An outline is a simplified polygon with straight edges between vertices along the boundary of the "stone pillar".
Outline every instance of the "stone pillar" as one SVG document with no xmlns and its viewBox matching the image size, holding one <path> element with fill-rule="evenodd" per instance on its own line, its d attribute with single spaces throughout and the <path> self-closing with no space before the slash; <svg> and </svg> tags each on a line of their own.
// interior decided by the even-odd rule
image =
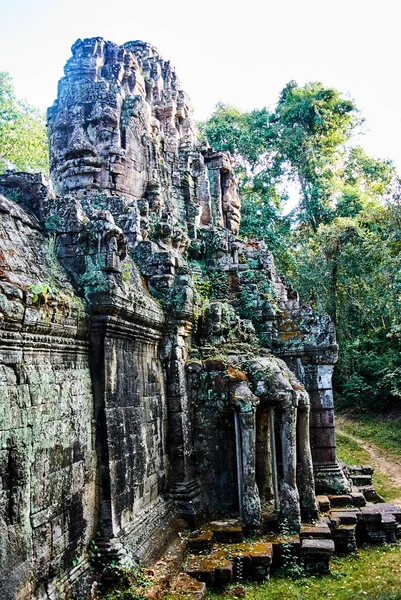
<svg viewBox="0 0 401 600">
<path fill-rule="evenodd" d="M 310 519 L 317 518 L 318 514 L 318 509 L 315 494 L 312 457 L 310 446 L 309 423 L 310 409 L 309 404 L 302 397 L 298 408 L 297 421 L 298 458 L 297 479 L 297 484 L 300 496 L 301 514 L 304 519 Z"/>
<path fill-rule="evenodd" d="M 349 492 L 350 486 L 339 465 L 336 457 L 335 426 L 332 383 L 333 364 L 326 364 L 322 361 L 322 357 L 304 357 L 304 385 L 309 394 L 311 406 L 310 423 L 310 439 L 313 462 L 316 493 L 342 493 Z"/>
<path fill-rule="evenodd" d="M 213 167 L 209 166 L 208 172 L 209 176 L 211 197 L 212 199 L 211 205 L 213 224 L 224 228 L 224 220 L 222 204 L 222 197 L 221 176 L 220 171 L 218 167 L 213 165 Z"/>
<path fill-rule="evenodd" d="M 297 408 L 292 405 L 279 407 L 279 418 L 282 458 L 283 478 L 280 487 L 280 509 L 282 517 L 287 519 L 290 529 L 294 530 L 300 528 L 300 514 L 299 497 L 296 482 L 296 468 L 297 464 L 296 441 L 297 427 L 296 429 Z"/>
<path fill-rule="evenodd" d="M 256 483 L 256 462 L 255 458 L 256 452 L 256 406 L 259 401 L 257 397 L 252 394 L 246 382 L 241 382 L 233 384 L 233 398 L 237 412 L 239 424 L 240 442 L 237 446 L 241 452 L 240 463 L 242 466 L 242 497 L 238 499 L 241 506 L 242 504 L 242 513 L 246 526 L 251 529 L 257 529 L 261 523 L 261 509 L 259 493 Z"/>
</svg>

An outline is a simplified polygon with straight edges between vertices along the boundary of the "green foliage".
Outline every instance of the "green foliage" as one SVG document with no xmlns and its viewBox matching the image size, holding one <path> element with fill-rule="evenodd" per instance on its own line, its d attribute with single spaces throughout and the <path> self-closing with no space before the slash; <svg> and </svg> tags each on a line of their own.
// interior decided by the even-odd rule
<svg viewBox="0 0 401 600">
<path fill-rule="evenodd" d="M 123 282 L 128 285 L 130 283 L 131 277 L 131 273 L 132 273 L 131 269 L 131 265 L 128 263 L 124 263 L 123 267 L 122 278 Z"/>
<path fill-rule="evenodd" d="M 339 406 L 354 406 L 361 410 L 381 411 L 401 406 L 401 322 L 400 318 L 401 282 L 401 183 L 391 162 L 370 157 L 358 146 L 350 145 L 351 134 L 362 121 L 354 103 L 335 90 L 314 82 L 300 87 L 291 81 L 282 91 L 274 111 L 265 109 L 245 113 L 231 106 L 219 104 L 210 119 L 202 125 L 202 131 L 215 149 L 229 151 L 233 154 L 238 175 L 242 209 L 241 235 L 247 238 L 263 238 L 274 255 L 279 269 L 283 270 L 300 294 L 301 302 L 310 302 L 319 313 L 329 313 L 336 326 L 341 355 L 335 374 L 336 401 Z M 242 314 L 246 319 L 252 312 L 259 291 L 250 285 L 243 288 L 241 299 Z M 283 217 L 282 209 L 290 193 L 292 181 L 298 184 L 298 205 L 294 212 Z"/>
<path fill-rule="evenodd" d="M 37 304 L 39 305 L 47 302 L 48 295 L 53 293 L 49 283 L 45 283 L 39 282 L 28 287 L 33 294 L 32 299 L 33 304 Z"/>
<path fill-rule="evenodd" d="M 111 589 L 101 596 L 105 600 L 145 600 L 146 591 L 152 584 L 152 579 L 146 570 L 141 566 L 137 564 L 126 565 L 123 560 L 122 562 L 113 566 L 113 578 L 117 579 L 118 583 Z"/>
<path fill-rule="evenodd" d="M 201 278 L 196 274 L 195 274 L 193 279 L 195 288 L 194 289 L 194 313 L 195 323 L 201 316 L 202 318 L 209 304 L 210 292 L 211 287 L 210 282 L 206 280 Z"/>
<path fill-rule="evenodd" d="M 210 292 L 211 298 L 216 299 L 224 299 L 228 297 L 230 292 L 229 284 L 228 282 L 227 273 L 219 271 L 209 273 L 210 288 Z"/>
<path fill-rule="evenodd" d="M 340 350 L 339 362 L 335 372 L 336 401 L 339 407 L 352 406 L 360 411 L 367 410 L 378 412 L 401 406 L 401 362 L 399 329 L 401 324 L 400 317 L 401 283 L 401 256 L 399 246 L 400 230 L 393 216 L 393 207 L 378 206 L 361 209 L 354 218 L 337 217 L 328 225 L 320 226 L 316 234 L 307 238 L 294 251 L 293 280 L 303 300 L 309 301 L 319 312 L 328 313 L 335 323 Z"/>
<path fill-rule="evenodd" d="M 44 115 L 38 110 L 25 102 L 16 98 L 11 77 L 7 72 L 0 72 L 0 172 L 11 167 L 20 170 L 49 172 L 47 137 Z"/>
</svg>

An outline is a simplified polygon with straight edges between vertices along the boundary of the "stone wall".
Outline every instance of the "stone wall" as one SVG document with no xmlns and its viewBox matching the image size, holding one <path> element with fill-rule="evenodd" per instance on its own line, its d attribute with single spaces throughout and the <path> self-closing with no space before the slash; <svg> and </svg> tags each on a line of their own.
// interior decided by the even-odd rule
<svg viewBox="0 0 401 600">
<path fill-rule="evenodd" d="M 94 442 L 92 395 L 88 356 L 88 316 L 82 302 L 78 299 L 55 257 L 52 240 L 42 236 L 37 219 L 4 196 L 0 196 L 1 228 L 0 238 L 1 254 L 1 303 L 2 333 L 0 341 L 1 373 L 0 387 L 1 401 L 0 424 L 0 561 L 1 565 L 0 596 L 6 600 L 45 596 L 45 587 L 59 575 L 61 587 L 63 574 L 75 564 L 75 576 L 87 568 L 86 549 L 93 535 L 96 524 L 96 456 Z M 49 289 L 38 290 L 43 282 L 49 282 Z"/>
</svg>

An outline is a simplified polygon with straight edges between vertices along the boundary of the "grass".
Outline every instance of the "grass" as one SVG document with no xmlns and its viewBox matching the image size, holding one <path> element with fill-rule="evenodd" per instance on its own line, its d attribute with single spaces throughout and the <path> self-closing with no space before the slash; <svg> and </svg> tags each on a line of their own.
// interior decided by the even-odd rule
<svg viewBox="0 0 401 600">
<path fill-rule="evenodd" d="M 320 600 L 328 598 L 333 598 L 337 600 L 350 600 L 366 598 L 370 600 L 401 600 L 401 546 L 397 545 L 385 545 L 377 547 L 367 547 L 350 556 L 338 557 L 334 558 L 331 564 L 331 575 L 327 576 L 303 578 L 295 581 L 287 578 L 279 579 L 272 579 L 262 584 L 252 584 L 244 586 L 246 590 L 245 600 Z M 234 596 L 230 595 L 230 587 L 223 593 L 211 593 L 207 595 L 208 600 L 234 600 Z"/>
<path fill-rule="evenodd" d="M 361 415 L 356 418 L 348 415 L 341 425 L 341 429 L 345 432 L 356 437 L 373 443 L 385 450 L 396 458 L 401 458 L 401 416 L 391 417 L 382 417 L 375 415 Z"/>
<path fill-rule="evenodd" d="M 336 436 L 337 456 L 339 460 L 347 464 L 366 465 L 370 463 L 370 457 L 368 453 L 355 442 L 344 436 L 340 432 L 336 431 Z M 390 502 L 400 497 L 400 490 L 398 486 L 394 485 L 388 476 L 375 470 L 373 477 L 372 482 L 378 494 L 382 496 L 386 502 Z M 346 429 L 342 425 L 342 429 Z"/>
</svg>

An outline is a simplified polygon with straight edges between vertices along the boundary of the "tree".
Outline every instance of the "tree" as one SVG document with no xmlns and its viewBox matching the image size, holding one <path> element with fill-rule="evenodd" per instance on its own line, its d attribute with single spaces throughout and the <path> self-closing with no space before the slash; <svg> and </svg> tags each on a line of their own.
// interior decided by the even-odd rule
<svg viewBox="0 0 401 600">
<path fill-rule="evenodd" d="M 281 92 L 277 106 L 270 118 L 274 132 L 277 151 L 275 161 L 287 166 L 290 177 L 298 180 L 301 192 L 298 213 L 299 220 L 315 232 L 321 223 L 328 223 L 332 217 L 332 203 L 338 189 L 346 142 L 350 137 L 353 130 L 360 121 L 356 107 L 352 101 L 343 98 L 338 91 L 332 88 L 326 88 L 320 83 L 309 83 L 301 87 L 291 80 Z"/>
<path fill-rule="evenodd" d="M 216 149 L 229 151 L 233 154 L 239 175 L 242 204 L 241 234 L 247 237 L 263 237 L 292 283 L 300 293 L 301 301 L 311 303 L 317 311 L 329 314 L 335 323 L 340 350 L 335 379 L 336 400 L 344 406 L 378 411 L 401 406 L 401 243 L 401 182 L 392 163 L 370 157 L 358 146 L 351 146 L 351 135 L 361 119 L 353 102 L 342 97 L 338 91 L 314 82 L 299 88 L 293 81 L 284 88 L 274 111 L 265 109 L 244 113 L 232 107 L 220 105 L 202 128 L 210 142 Z M 292 181 L 300 183 L 297 209 L 284 218 L 282 208 Z"/>
<path fill-rule="evenodd" d="M 38 171 L 48 172 L 48 151 L 46 129 L 44 117 L 39 110 L 16 98 L 11 77 L 7 72 L 0 72 L 0 172 L 11 167 L 19 170 Z"/>
</svg>

